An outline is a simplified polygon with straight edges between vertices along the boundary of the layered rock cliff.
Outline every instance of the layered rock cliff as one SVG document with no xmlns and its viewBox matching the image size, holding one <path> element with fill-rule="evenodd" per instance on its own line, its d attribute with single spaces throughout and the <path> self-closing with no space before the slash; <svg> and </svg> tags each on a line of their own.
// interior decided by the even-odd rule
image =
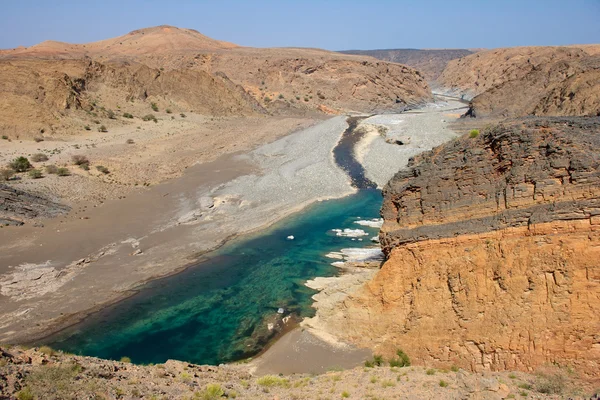
<svg viewBox="0 0 600 400">
<path fill-rule="evenodd" d="M 329 329 L 358 344 L 392 355 L 400 347 L 419 363 L 443 366 L 456 365 L 474 370 L 534 369 L 545 364 L 569 365 L 589 377 L 598 378 L 600 369 L 600 170 L 600 122 L 594 119 L 527 119 L 485 129 L 478 138 L 464 137 L 439 147 L 414 159 L 407 170 L 399 172 L 384 189 L 383 224 L 380 238 L 387 260 L 374 278 L 359 291 L 344 301 L 341 310 L 327 321 Z"/>
</svg>

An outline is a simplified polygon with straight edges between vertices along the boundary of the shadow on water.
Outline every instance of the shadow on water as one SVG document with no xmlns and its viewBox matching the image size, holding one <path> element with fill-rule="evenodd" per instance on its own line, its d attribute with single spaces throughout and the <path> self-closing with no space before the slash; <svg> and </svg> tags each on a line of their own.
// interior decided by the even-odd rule
<svg viewBox="0 0 600 400">
<path fill-rule="evenodd" d="M 331 230 L 335 228 L 359 228 L 354 222 L 360 218 L 378 218 L 382 192 L 375 189 L 376 185 L 365 177 L 363 167 L 354 159 L 353 148 L 361 137 L 355 130 L 361 118 L 350 117 L 349 126 L 334 151 L 336 162 L 350 175 L 353 185 L 361 189 L 355 194 L 341 199 L 319 202 L 263 231 L 233 240 L 209 255 L 207 259 L 179 274 L 151 282 L 130 298 L 90 316 L 82 322 L 46 339 L 44 343 L 65 351 L 111 359 L 127 356 L 137 363 L 160 363 L 172 358 L 202 364 L 217 364 L 242 359 L 259 353 L 277 332 L 268 328 L 269 324 L 280 324 L 283 317 L 303 318 L 314 315 L 311 296 L 316 292 L 303 285 L 307 280 L 319 276 L 333 276 L 339 273 L 325 254 L 348 247 L 366 247 L 371 245 L 369 238 L 377 235 L 379 229 L 359 226 L 370 234 L 361 241 L 337 236 Z"/>
<path fill-rule="evenodd" d="M 349 126 L 343 134 L 341 139 L 333 151 L 335 161 L 349 176 L 354 187 L 360 189 L 373 189 L 378 186 L 365 176 L 365 171 L 362 165 L 355 159 L 354 148 L 363 136 L 364 132 L 356 129 L 361 120 L 369 117 L 349 117 L 347 120 Z"/>
</svg>

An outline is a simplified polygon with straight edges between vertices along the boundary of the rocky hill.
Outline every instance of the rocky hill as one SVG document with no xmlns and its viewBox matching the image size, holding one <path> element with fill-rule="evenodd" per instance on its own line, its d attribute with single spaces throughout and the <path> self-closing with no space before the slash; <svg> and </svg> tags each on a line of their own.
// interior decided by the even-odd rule
<svg viewBox="0 0 600 400">
<path fill-rule="evenodd" d="M 600 379 L 600 268 L 597 261 L 600 256 L 600 123 L 595 119 L 560 118 L 546 119 L 530 118 L 487 128 L 477 137 L 465 136 L 414 158 L 407 170 L 397 173 L 385 188 L 382 215 L 384 219 L 380 240 L 387 259 L 372 281 L 340 305 L 340 311 L 329 318 L 328 329 L 346 339 L 389 355 L 400 347 L 421 364 L 431 364 L 441 367 L 453 365 L 476 371 L 513 369 L 532 371 L 541 366 L 551 364 L 567 367 L 595 382 Z"/>
<path fill-rule="evenodd" d="M 84 126 L 95 122 L 125 124 L 131 121 L 121 118 L 125 112 L 138 119 L 151 112 L 153 102 L 161 109 L 169 108 L 173 112 L 193 112 L 204 115 L 251 115 L 270 114 L 287 115 L 324 114 L 352 111 L 372 112 L 378 110 L 398 109 L 430 99 L 430 91 L 423 77 L 411 68 L 366 57 L 353 56 L 313 49 L 261 49 L 245 48 L 211 39 L 195 31 L 168 26 L 137 30 L 118 38 L 81 45 L 47 42 L 27 48 L 0 51 L 0 131 L 10 138 L 30 138 L 41 133 L 80 133 Z"/>
<path fill-rule="evenodd" d="M 438 399 L 500 399 L 530 396 L 537 399 L 559 399 L 566 395 L 589 398 L 590 389 L 579 386 L 555 368 L 537 376 L 521 373 L 496 373 L 474 374 L 455 368 L 444 370 L 427 369 L 420 367 L 390 367 L 385 365 L 328 372 L 320 375 L 308 374 L 295 374 L 291 376 L 252 376 L 251 365 L 243 363 L 217 366 L 202 366 L 171 360 L 163 364 L 145 366 L 132 364 L 124 360 L 120 362 L 60 353 L 46 347 L 30 349 L 0 347 L 0 399 L 41 399 L 45 400 L 86 399 L 196 399 L 211 400 L 224 399 L 314 399 L 333 398 L 370 399 L 402 398 L 413 399 L 433 398 Z"/>
<path fill-rule="evenodd" d="M 430 82 L 437 80 L 440 75 L 450 61 L 473 54 L 473 51 L 465 49 L 382 49 L 380 50 L 353 50 L 341 51 L 341 53 L 369 56 L 382 60 L 403 64 L 414 68 L 422 73 L 426 78 Z"/>
<path fill-rule="evenodd" d="M 479 115 L 498 117 L 534 115 L 570 115 L 593 116 L 600 114 L 600 60 L 596 54 L 597 45 L 570 47 L 520 47 L 482 51 L 450 62 L 438 79 L 438 84 L 451 91 L 473 99 L 474 107 Z"/>
</svg>

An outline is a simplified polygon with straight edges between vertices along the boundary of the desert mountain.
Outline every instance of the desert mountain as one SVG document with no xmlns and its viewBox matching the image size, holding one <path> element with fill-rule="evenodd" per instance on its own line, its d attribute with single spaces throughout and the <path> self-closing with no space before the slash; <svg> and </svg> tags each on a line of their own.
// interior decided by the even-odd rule
<svg viewBox="0 0 600 400">
<path fill-rule="evenodd" d="M 122 36 L 85 44 L 73 44 L 49 40 L 27 48 L 20 48 L 4 51 L 5 54 L 14 55 L 27 55 L 33 57 L 75 58 L 85 56 L 111 58 L 122 56 L 128 58 L 136 56 L 152 54 L 163 54 L 184 53 L 189 51 L 229 49 L 239 47 L 234 44 L 212 39 L 194 30 L 164 25 L 155 27 L 136 30 Z"/>
<path fill-rule="evenodd" d="M 470 55 L 475 52 L 467 49 L 382 49 L 380 50 L 353 50 L 341 51 L 341 53 L 369 56 L 385 61 L 393 62 L 407 65 L 416 69 L 424 74 L 428 81 L 435 81 L 446 67 L 449 61 Z"/>
<path fill-rule="evenodd" d="M 137 118 L 148 114 L 152 108 L 169 109 L 176 112 L 194 112 L 206 115 L 236 115 L 263 114 L 296 115 L 398 109 L 427 100 L 430 96 L 429 87 L 420 73 L 406 66 L 379 61 L 370 57 L 361 57 L 314 49 L 262 49 L 246 48 L 211 39 L 193 30 L 161 26 L 135 31 L 120 37 L 87 44 L 71 44 L 47 41 L 35 46 L 0 52 L 0 130 L 9 137 L 31 137 L 39 132 L 48 134 L 81 132 L 85 125 L 100 118 L 110 118 L 101 122 L 111 125 L 132 123 L 120 118 L 120 113 L 125 112 Z"/>
<path fill-rule="evenodd" d="M 600 109 L 600 60 L 596 54 L 599 45 L 582 45 L 571 47 L 519 47 L 482 51 L 465 57 L 450 61 L 438 80 L 438 84 L 473 99 L 474 106 L 479 115 L 506 116 L 539 115 L 598 115 Z"/>
</svg>

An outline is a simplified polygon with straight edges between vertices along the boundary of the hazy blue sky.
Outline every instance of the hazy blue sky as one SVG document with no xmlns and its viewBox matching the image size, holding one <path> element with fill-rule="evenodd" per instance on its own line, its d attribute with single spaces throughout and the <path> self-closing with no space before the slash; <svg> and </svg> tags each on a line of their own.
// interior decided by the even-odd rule
<svg viewBox="0 0 600 400">
<path fill-rule="evenodd" d="M 464 1 L 458 0 L 401 1 L 315 1 L 311 0 L 295 1 L 171 0 L 86 0 L 0 0 L 0 48 L 11 48 L 20 45 L 28 46 L 49 39 L 78 43 L 93 41 L 121 35 L 135 29 L 164 24 L 195 29 L 211 37 L 247 46 L 265 47 L 278 46 L 318 47 L 332 50 L 388 48 L 445 48 L 500 47 L 526 45 L 558 45 L 578 43 L 600 43 L 600 0 L 495 0 Z"/>
</svg>

